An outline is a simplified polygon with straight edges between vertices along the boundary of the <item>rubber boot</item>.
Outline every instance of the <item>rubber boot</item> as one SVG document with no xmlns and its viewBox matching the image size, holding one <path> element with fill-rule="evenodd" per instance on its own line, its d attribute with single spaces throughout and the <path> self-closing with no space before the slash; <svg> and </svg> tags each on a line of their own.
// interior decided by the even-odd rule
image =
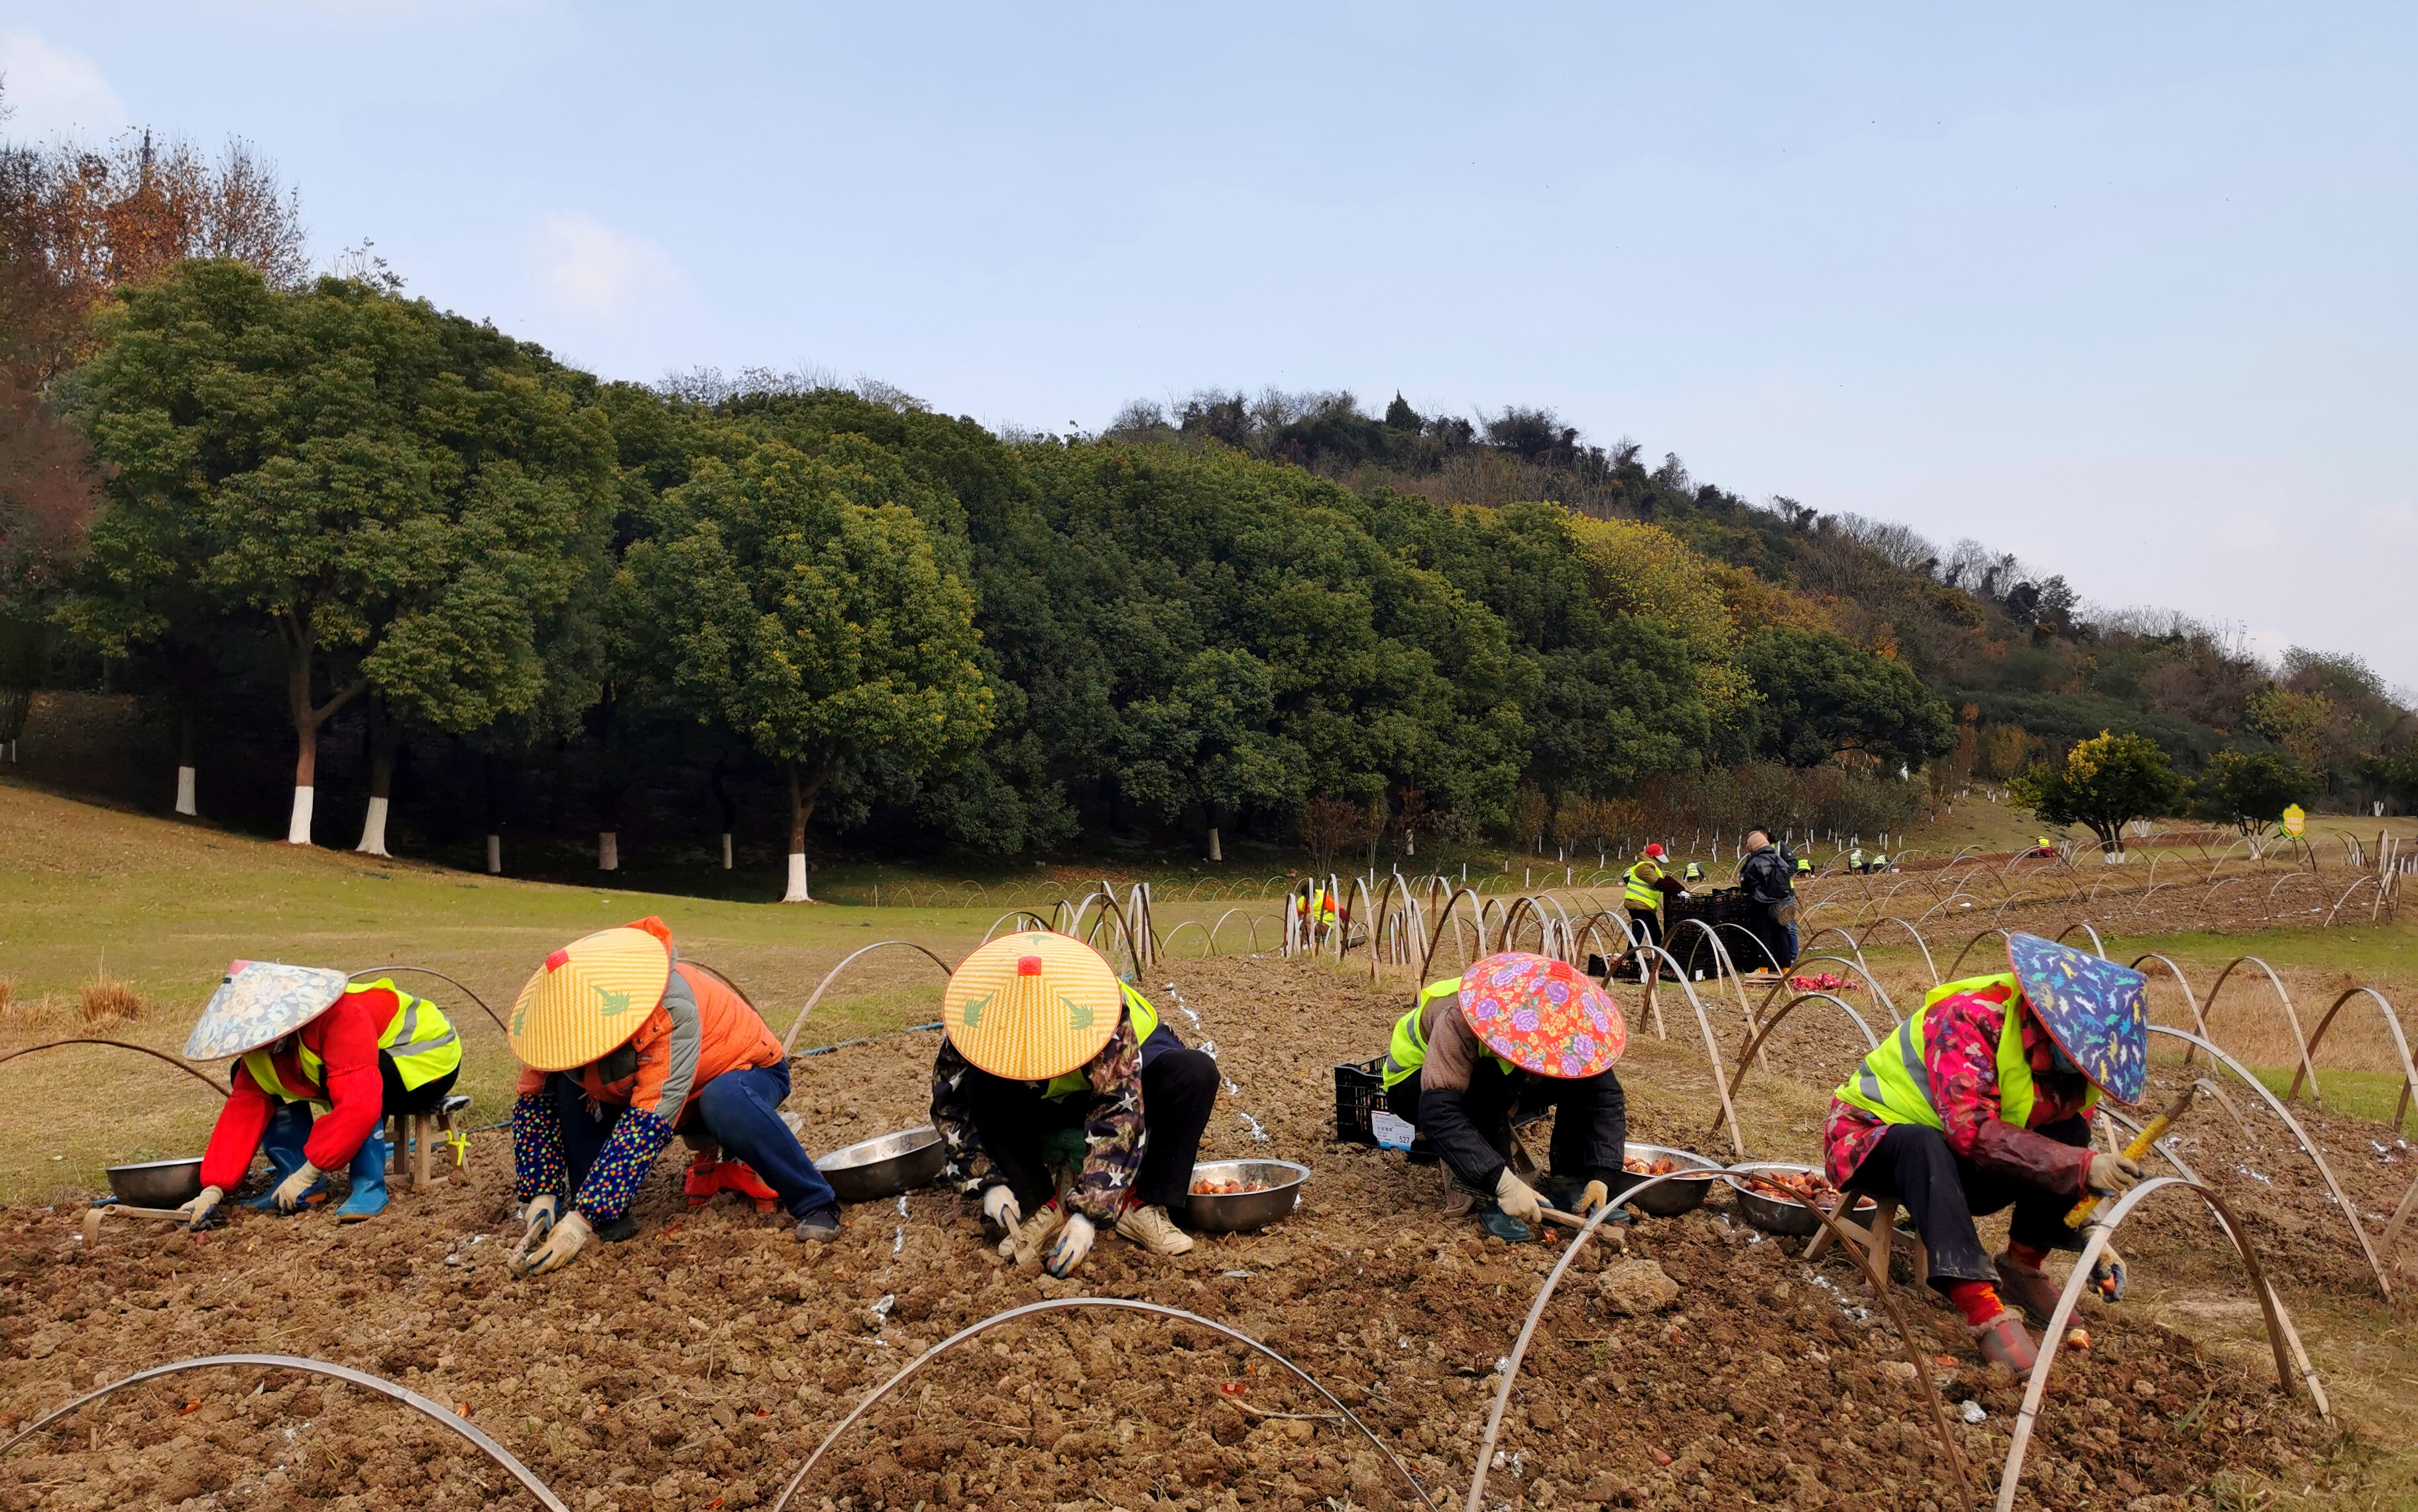
<svg viewBox="0 0 2418 1512">
<path fill-rule="evenodd" d="M 336 1211 L 340 1224 L 363 1221 L 384 1211 L 389 1199 L 386 1177 L 390 1147 L 387 1140 L 374 1133 L 361 1146 L 350 1165 L 351 1192 Z"/>
<path fill-rule="evenodd" d="M 735 1193 L 751 1201 L 758 1214 L 773 1214 L 779 1204 L 778 1194 L 744 1161 L 727 1158 L 720 1164 L 718 1190 Z"/>
<path fill-rule="evenodd" d="M 688 1208 L 693 1211 L 704 1208 L 722 1188 L 719 1177 L 721 1167 L 719 1150 L 700 1149 L 694 1153 L 683 1182 L 683 1189 Z"/>
<path fill-rule="evenodd" d="M 1512 1244 L 1534 1243 L 1536 1234 L 1529 1225 L 1503 1212 L 1499 1205 L 1490 1200 L 1481 1200 L 1476 1204 L 1474 1212 L 1484 1230 L 1491 1235 Z"/>
<path fill-rule="evenodd" d="M 240 1205 L 254 1212 L 275 1212 L 274 1191 L 305 1163 L 305 1147 L 314 1118 L 307 1103 L 292 1102 L 282 1104 L 270 1117 L 261 1138 L 259 1149 L 272 1168 L 268 1190 Z M 305 1198 L 325 1192 L 325 1183 L 315 1184 Z"/>
</svg>

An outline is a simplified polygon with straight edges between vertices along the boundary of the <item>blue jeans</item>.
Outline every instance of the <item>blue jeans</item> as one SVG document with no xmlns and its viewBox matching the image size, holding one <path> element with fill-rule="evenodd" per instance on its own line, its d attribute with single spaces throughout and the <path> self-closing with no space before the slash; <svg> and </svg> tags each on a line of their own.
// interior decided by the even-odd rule
<svg viewBox="0 0 2418 1512">
<path fill-rule="evenodd" d="M 785 1061 L 768 1067 L 733 1070 L 709 1080 L 694 1093 L 682 1128 L 702 1128 L 732 1156 L 745 1162 L 775 1191 L 788 1214 L 798 1218 L 837 1204 L 836 1196 L 777 1112 L 791 1085 Z M 583 1091 L 572 1077 L 559 1074 L 550 1077 L 562 1128 L 567 1177 L 571 1191 L 577 1192 L 620 1120 L 622 1108 L 607 1108 L 602 1122 L 589 1116 Z"/>
</svg>

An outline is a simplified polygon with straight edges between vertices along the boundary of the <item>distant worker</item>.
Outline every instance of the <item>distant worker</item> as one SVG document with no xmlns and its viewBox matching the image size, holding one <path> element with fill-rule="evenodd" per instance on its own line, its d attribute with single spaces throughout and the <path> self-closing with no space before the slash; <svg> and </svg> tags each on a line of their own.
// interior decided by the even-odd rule
<svg viewBox="0 0 2418 1512">
<path fill-rule="evenodd" d="M 1686 864 L 1683 875 L 1683 881 L 1691 886 L 1701 882 L 1704 878 L 1701 866 L 1692 860 Z"/>
<path fill-rule="evenodd" d="M 715 1190 L 767 1186 L 795 1223 L 799 1241 L 827 1241 L 840 1233 L 838 1199 L 777 1110 L 790 1091 L 788 1062 L 781 1042 L 744 997 L 717 974 L 679 959 L 667 926 L 654 917 L 590 935 L 553 953 L 520 990 L 508 1028 L 513 1048 L 523 1063 L 513 1120 L 515 1194 L 527 1229 L 510 1263 L 515 1275 L 540 1275 L 572 1263 L 591 1239 L 625 1240 L 637 1230 L 630 1210 L 643 1178 L 677 1133 L 712 1151 Z"/>
<path fill-rule="evenodd" d="M 1382 1076 L 1389 1111 L 1417 1129 L 1440 1154 L 1457 1185 L 1476 1199 L 1478 1219 L 1489 1233 L 1513 1243 L 1532 1241 L 1546 1206 L 1585 1217 L 1609 1201 L 1625 1168 L 1626 1098 L 1613 1068 L 1626 1048 L 1625 1019 L 1612 997 L 1569 964 L 1523 952 L 1482 957 L 1460 976 L 1430 984 L 1394 1028 Z M 1547 1176 L 1540 1195 L 1511 1169 L 1512 1120 L 1550 1109 L 1555 1113 Z"/>
<path fill-rule="evenodd" d="M 1794 872 L 1799 878 L 1811 878 L 1814 873 L 1814 868 L 1810 857 L 1798 856 L 1795 862 Z"/>
<path fill-rule="evenodd" d="M 984 1216 L 1003 1232 L 1002 1253 L 1064 1278 L 1082 1264 L 1101 1229 L 1108 1228 L 1160 1258 L 1181 1256 L 1194 1246 L 1170 1214 L 1187 1206 L 1194 1168 L 1220 1081 L 1215 1060 L 1184 1045 L 1143 996 L 1121 981 L 1098 951 L 1062 933 L 1029 931 L 993 940 L 960 962 L 943 996 L 944 1039 L 933 1070 L 931 1114 L 948 1152 L 942 1177 L 977 1199 Z M 1073 1173 L 1063 1192 L 1052 1165 Z"/>
<path fill-rule="evenodd" d="M 1848 861 L 1848 868 L 1850 872 L 1859 874 L 1865 871 L 1865 860 L 1859 845 L 1856 845 L 1850 851 Z"/>
<path fill-rule="evenodd" d="M 1321 884 L 1311 881 L 1306 885 L 1306 892 L 1296 894 L 1295 911 L 1302 924 L 1305 934 L 1317 938 L 1335 928 L 1339 921 L 1336 893 Z"/>
<path fill-rule="evenodd" d="M 190 1227 L 207 1227 L 213 1209 L 245 1176 L 256 1149 L 269 1160 L 273 1185 L 245 1207 L 288 1214 L 327 1195 L 326 1174 L 348 1168 L 351 1190 L 337 1209 L 340 1223 L 365 1220 L 384 1210 L 390 1143 L 379 1135 L 384 1117 L 436 1111 L 456 1081 L 461 1061 L 460 1041 L 437 1005 L 402 991 L 387 979 L 355 985 L 340 971 L 264 962 L 234 961 L 188 1040 L 184 1055 L 198 1061 L 240 1057 L 201 1167 L 203 1191 L 183 1208 Z"/>
<path fill-rule="evenodd" d="M 2039 1327 L 2048 1324 L 2060 1291 L 2042 1269 L 2050 1250 L 2082 1248 L 2082 1235 L 2063 1220 L 2080 1196 L 2121 1194 L 2143 1179 L 2135 1161 L 2091 1150 L 2088 1118 L 2103 1093 L 2127 1105 L 2139 1101 L 2146 1076 L 2147 1027 L 2143 974 L 2035 936 L 2016 933 L 2009 939 L 2009 971 L 1944 984 L 1927 993 L 1921 1009 L 1867 1057 L 1859 1070 L 1834 1092 L 1826 1129 L 1827 1174 L 1836 1187 L 1900 1200 L 1928 1253 L 1928 1283 L 1960 1309 L 1982 1356 L 2027 1377 L 2038 1354 L 2014 1308 Z M 1978 1238 L 1974 1218 L 2012 1207 L 2009 1247 L 1993 1261 Z M 2111 1301 L 2123 1295 L 2126 1267 L 2110 1248 L 2092 1275 Z"/>
<path fill-rule="evenodd" d="M 1645 946 L 1661 946 L 1667 937 L 1660 911 L 1665 897 L 1687 896 L 1687 888 L 1665 871 L 1666 851 L 1661 844 L 1647 844 L 1638 861 L 1625 874 L 1624 905 L 1638 942 Z M 1656 967 L 1652 958 L 1645 950 L 1636 950 L 1631 955 L 1634 979 L 1643 982 Z"/>
<path fill-rule="evenodd" d="M 1755 971 L 1784 970 L 1795 963 L 1797 953 L 1796 903 L 1794 889 L 1794 859 L 1772 842 L 1767 828 L 1759 826 L 1748 830 L 1745 843 L 1748 853 L 1739 866 L 1739 884 L 1759 915 L 1753 936 L 1762 947 L 1759 958 L 1740 961 L 1745 970 Z"/>
</svg>

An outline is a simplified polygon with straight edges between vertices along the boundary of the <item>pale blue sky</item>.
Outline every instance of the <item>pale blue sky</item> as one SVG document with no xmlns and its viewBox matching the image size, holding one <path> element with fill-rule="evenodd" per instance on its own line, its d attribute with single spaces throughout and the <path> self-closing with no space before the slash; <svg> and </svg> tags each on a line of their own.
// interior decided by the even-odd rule
<svg viewBox="0 0 2418 1512">
<path fill-rule="evenodd" d="M 1542 403 L 1605 443 L 1625 435 L 1740 493 L 1902 519 L 1945 542 L 1968 533 L 2065 573 L 2092 601 L 2165 604 L 2239 625 L 2270 652 L 2294 642 L 2362 652 L 2395 680 L 2418 685 L 2408 601 L 2418 558 L 2418 7 L 2020 8 L 1729 6 L 702 7 L 442 3 L 8 3 L 0 5 L 0 53 L 22 135 L 144 125 L 258 143 L 301 188 L 319 256 L 369 237 L 418 291 L 609 374 L 650 379 L 676 366 L 808 365 L 876 376 L 989 424 L 1098 428 L 1124 401 L 1217 386 L 1339 389 L 1461 413 Z"/>
</svg>

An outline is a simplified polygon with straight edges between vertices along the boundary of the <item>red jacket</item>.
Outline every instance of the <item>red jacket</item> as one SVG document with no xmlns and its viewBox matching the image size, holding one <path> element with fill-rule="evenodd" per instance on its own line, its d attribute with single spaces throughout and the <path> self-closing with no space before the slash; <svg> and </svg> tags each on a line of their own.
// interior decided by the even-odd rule
<svg viewBox="0 0 2418 1512">
<path fill-rule="evenodd" d="M 387 989 L 347 992 L 333 1006 L 271 1048 L 279 1080 L 331 1106 L 314 1121 L 305 1145 L 305 1158 L 321 1171 L 344 1170 L 376 1127 L 383 1110 L 383 1085 L 379 1065 L 378 1040 L 402 1006 L 395 993 Z M 232 1089 L 207 1148 L 201 1170 L 202 1184 L 231 1191 L 246 1173 L 268 1121 L 282 1101 L 258 1087 L 239 1060 L 232 1075 Z M 302 1074 L 298 1040 L 324 1061 L 324 1082 L 314 1083 Z"/>
</svg>

